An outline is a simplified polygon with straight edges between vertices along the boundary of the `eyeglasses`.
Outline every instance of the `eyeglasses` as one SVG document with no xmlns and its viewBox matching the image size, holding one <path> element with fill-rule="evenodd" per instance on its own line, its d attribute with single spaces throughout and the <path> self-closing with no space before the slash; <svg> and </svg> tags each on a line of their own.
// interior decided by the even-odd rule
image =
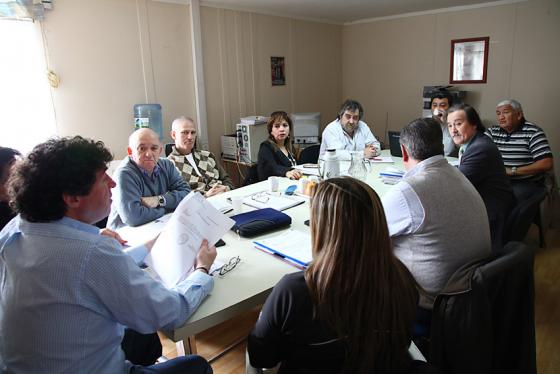
<svg viewBox="0 0 560 374">
<path fill-rule="evenodd" d="M 220 276 L 223 276 L 235 268 L 236 266 L 241 260 L 239 256 L 237 256 L 231 258 L 228 263 L 225 264 L 220 268 L 219 273 Z"/>
<path fill-rule="evenodd" d="M 268 202 L 270 197 L 268 195 L 266 192 L 260 192 L 262 193 L 258 193 L 251 196 L 251 199 L 260 203 L 264 203 L 263 204 Z"/>
</svg>

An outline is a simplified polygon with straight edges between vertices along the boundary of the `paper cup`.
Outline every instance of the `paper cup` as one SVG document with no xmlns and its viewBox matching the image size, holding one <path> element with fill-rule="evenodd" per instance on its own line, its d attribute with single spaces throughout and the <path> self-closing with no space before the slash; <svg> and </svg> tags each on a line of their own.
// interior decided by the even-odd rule
<svg viewBox="0 0 560 374">
<path fill-rule="evenodd" d="M 235 196 L 231 197 L 231 203 L 235 214 L 239 214 L 242 213 L 243 207 L 243 196 Z"/>
<path fill-rule="evenodd" d="M 272 176 L 268 178 L 269 186 L 269 192 L 277 192 L 279 187 L 279 178 L 275 176 Z"/>
</svg>

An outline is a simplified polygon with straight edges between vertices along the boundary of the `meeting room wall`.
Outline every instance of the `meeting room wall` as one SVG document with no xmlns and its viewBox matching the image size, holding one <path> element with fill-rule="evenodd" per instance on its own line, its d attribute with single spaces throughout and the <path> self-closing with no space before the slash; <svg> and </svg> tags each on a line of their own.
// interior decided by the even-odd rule
<svg viewBox="0 0 560 374">
<path fill-rule="evenodd" d="M 234 132 L 240 118 L 249 115 L 269 115 L 272 111 L 283 110 L 290 112 L 321 112 L 323 125 L 334 117 L 341 100 L 341 44 L 342 26 L 211 7 L 201 7 L 202 44 L 207 105 L 209 141 L 210 150 L 220 152 L 220 135 Z M 271 86 L 271 56 L 285 57 L 286 86 Z"/>
<path fill-rule="evenodd" d="M 366 121 L 372 126 L 374 133 L 383 139 L 387 129 L 397 130 L 421 114 L 422 86 L 427 85 L 447 85 L 449 81 L 450 41 L 454 39 L 490 36 L 488 79 L 487 84 L 472 84 L 456 86 L 469 92 L 467 102 L 478 109 L 486 126 L 496 123 L 495 106 L 502 98 L 516 98 L 522 103 L 527 119 L 540 125 L 546 132 L 556 158 L 556 174 L 560 176 L 560 162 L 557 155 L 560 144 L 560 132 L 558 128 L 558 93 L 560 89 L 560 75 L 557 70 L 560 59 L 560 2 L 556 0 L 532 0 L 511 4 L 465 10 L 396 18 L 347 25 L 343 28 L 342 45 L 342 55 L 356 58 L 344 58 L 342 64 L 342 96 L 353 96 L 364 104 Z"/>
<path fill-rule="evenodd" d="M 60 86 L 52 91 L 59 135 L 77 134 L 105 141 L 119 159 L 125 156 L 128 136 L 133 128 L 133 105 L 137 103 L 158 103 L 162 105 L 164 134 L 164 141 L 170 141 L 169 132 L 172 119 L 183 114 L 196 118 L 190 16 L 190 6 L 186 3 L 144 0 L 128 0 L 116 1 L 57 0 L 55 10 L 47 13 L 43 26 L 50 66 L 60 77 Z M 206 90 L 209 142 L 210 150 L 220 153 L 220 136 L 233 131 L 240 117 L 257 114 L 266 115 L 275 110 L 285 110 L 289 112 L 321 112 L 325 121 L 333 117 L 341 99 L 341 46 L 342 26 L 201 6 L 203 65 Z M 286 85 L 273 87 L 271 81 L 270 56 L 284 56 L 286 65 Z"/>
<path fill-rule="evenodd" d="M 59 135 L 80 135 L 104 141 L 119 159 L 125 156 L 128 136 L 133 130 L 133 105 L 137 103 L 157 103 L 162 104 L 164 137 L 168 140 L 171 120 L 180 114 L 195 115 L 195 101 L 190 29 L 190 8 L 186 5 L 144 0 L 57 0 L 54 10 L 47 13 L 43 25 L 50 66 L 60 77 L 60 86 L 52 91 Z"/>
</svg>

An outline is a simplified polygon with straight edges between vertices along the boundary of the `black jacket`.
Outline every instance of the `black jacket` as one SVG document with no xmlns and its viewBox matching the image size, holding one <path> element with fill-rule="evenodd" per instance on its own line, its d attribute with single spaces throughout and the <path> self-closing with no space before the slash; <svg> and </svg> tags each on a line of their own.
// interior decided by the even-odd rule
<svg viewBox="0 0 560 374">
<path fill-rule="evenodd" d="M 273 145 L 270 141 L 267 140 L 261 143 L 258 156 L 258 163 L 257 168 L 259 181 L 267 180 L 269 176 L 278 176 L 285 177 L 287 172 L 293 169 L 292 161 L 279 149 Z M 292 158 L 295 162 L 295 159 L 292 155 Z"/>
<path fill-rule="evenodd" d="M 536 347 L 535 342 L 533 252 L 522 243 L 510 242 L 501 254 L 497 254 L 493 258 L 472 263 L 458 270 L 451 278 L 443 291 L 435 298 L 432 319 L 430 362 L 439 367 L 444 373 L 451 374 L 473 373 L 482 374 L 507 373 L 536 374 Z"/>
<path fill-rule="evenodd" d="M 508 177 L 506 174 L 505 169 L 501 155 L 497 147 L 489 137 L 478 131 L 471 141 L 461 158 L 459 169 L 469 180 L 477 190 L 481 196 L 487 209 L 492 237 L 492 244 L 494 249 L 501 248 L 504 224 L 515 202 L 513 191 Z"/>
</svg>

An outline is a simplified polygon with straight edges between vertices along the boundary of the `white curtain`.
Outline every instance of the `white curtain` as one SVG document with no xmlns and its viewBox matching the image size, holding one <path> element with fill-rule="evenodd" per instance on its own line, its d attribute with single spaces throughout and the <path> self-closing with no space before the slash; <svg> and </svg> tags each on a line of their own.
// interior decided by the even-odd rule
<svg viewBox="0 0 560 374">
<path fill-rule="evenodd" d="M 56 134 L 56 126 L 54 110 L 50 87 L 47 78 L 46 62 L 41 34 L 41 26 L 39 22 L 30 22 L 0 19 L 0 109 L 0 145 L 17 149 L 23 153 L 27 153 L 37 144 Z"/>
</svg>

